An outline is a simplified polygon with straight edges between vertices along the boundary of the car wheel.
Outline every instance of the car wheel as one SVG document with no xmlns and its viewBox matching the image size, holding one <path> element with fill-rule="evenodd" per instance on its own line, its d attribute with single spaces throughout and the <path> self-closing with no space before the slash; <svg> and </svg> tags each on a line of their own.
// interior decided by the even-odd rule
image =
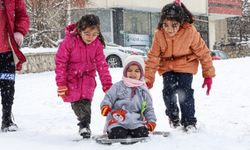
<svg viewBox="0 0 250 150">
<path fill-rule="evenodd" d="M 122 67 L 122 63 L 120 58 L 119 57 L 115 55 L 110 55 L 112 56 L 108 56 L 106 60 L 110 68 Z"/>
</svg>

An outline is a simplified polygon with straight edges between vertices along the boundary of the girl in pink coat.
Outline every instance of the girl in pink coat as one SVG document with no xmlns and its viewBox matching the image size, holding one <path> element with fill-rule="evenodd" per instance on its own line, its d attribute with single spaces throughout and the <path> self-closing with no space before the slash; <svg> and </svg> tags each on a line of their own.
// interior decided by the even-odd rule
<svg viewBox="0 0 250 150">
<path fill-rule="evenodd" d="M 85 138 L 90 138 L 91 132 L 89 127 L 91 119 L 91 103 L 96 85 L 96 71 L 98 72 L 102 85 L 104 93 L 111 87 L 112 83 L 111 78 L 106 61 L 104 54 L 103 49 L 105 45 L 104 39 L 100 31 L 100 22 L 98 17 L 94 15 L 90 14 L 84 16 L 75 24 L 70 25 L 66 27 L 65 31 L 66 35 L 57 52 L 55 61 L 56 63 L 56 83 L 58 87 L 58 95 L 62 98 L 64 102 L 70 102 L 73 110 L 77 117 L 79 121 L 79 134 Z"/>
</svg>

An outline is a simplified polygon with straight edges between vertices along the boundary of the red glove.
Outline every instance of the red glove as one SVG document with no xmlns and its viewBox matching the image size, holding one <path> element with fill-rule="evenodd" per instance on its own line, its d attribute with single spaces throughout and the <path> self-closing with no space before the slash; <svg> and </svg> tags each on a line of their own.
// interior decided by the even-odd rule
<svg viewBox="0 0 250 150">
<path fill-rule="evenodd" d="M 68 92 L 68 88 L 65 86 L 59 86 L 57 90 L 58 96 L 59 96 L 63 99 L 64 99 Z"/>
<path fill-rule="evenodd" d="M 109 105 L 103 105 L 101 108 L 101 113 L 103 116 L 107 116 L 110 111 L 111 113 L 111 107 L 110 109 Z"/>
<path fill-rule="evenodd" d="M 207 89 L 206 94 L 209 95 L 211 88 L 212 82 L 212 78 L 205 78 L 202 86 L 203 89 L 206 85 L 207 87 Z"/>
<path fill-rule="evenodd" d="M 155 127 L 156 127 L 156 123 L 154 122 L 149 122 L 146 124 L 146 128 L 151 132 L 154 131 Z"/>
</svg>

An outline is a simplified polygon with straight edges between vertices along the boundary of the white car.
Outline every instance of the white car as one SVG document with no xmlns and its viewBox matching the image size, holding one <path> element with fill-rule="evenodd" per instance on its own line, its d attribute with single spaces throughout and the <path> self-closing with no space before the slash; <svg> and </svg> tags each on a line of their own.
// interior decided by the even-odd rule
<svg viewBox="0 0 250 150">
<path fill-rule="evenodd" d="M 104 50 L 104 54 L 106 58 L 106 60 L 110 68 L 123 67 L 125 59 L 130 55 L 141 55 L 144 59 L 146 58 L 146 54 L 143 50 L 137 49 L 130 47 L 123 47 L 119 45 L 111 43 L 106 43 L 106 46 Z"/>
</svg>

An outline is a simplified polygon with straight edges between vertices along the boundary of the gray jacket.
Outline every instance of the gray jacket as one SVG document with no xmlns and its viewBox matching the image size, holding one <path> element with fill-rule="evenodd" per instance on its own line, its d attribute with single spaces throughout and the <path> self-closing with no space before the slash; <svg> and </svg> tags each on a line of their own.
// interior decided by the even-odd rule
<svg viewBox="0 0 250 150">
<path fill-rule="evenodd" d="M 115 127 L 120 126 L 126 129 L 135 129 L 139 127 L 144 126 L 146 122 L 156 122 L 156 118 L 152 104 L 152 99 L 147 88 L 143 86 L 137 87 L 136 92 L 136 93 L 133 97 L 131 96 L 132 90 L 132 88 L 126 86 L 123 82 L 124 81 L 120 81 L 116 83 L 108 90 L 108 91 L 105 96 L 104 99 L 101 104 L 101 109 L 103 105 L 109 105 L 112 110 L 107 116 L 107 120 L 106 121 L 107 125 L 107 129 L 109 132 L 111 128 Z M 144 112 L 143 110 L 144 107 Z"/>
</svg>

